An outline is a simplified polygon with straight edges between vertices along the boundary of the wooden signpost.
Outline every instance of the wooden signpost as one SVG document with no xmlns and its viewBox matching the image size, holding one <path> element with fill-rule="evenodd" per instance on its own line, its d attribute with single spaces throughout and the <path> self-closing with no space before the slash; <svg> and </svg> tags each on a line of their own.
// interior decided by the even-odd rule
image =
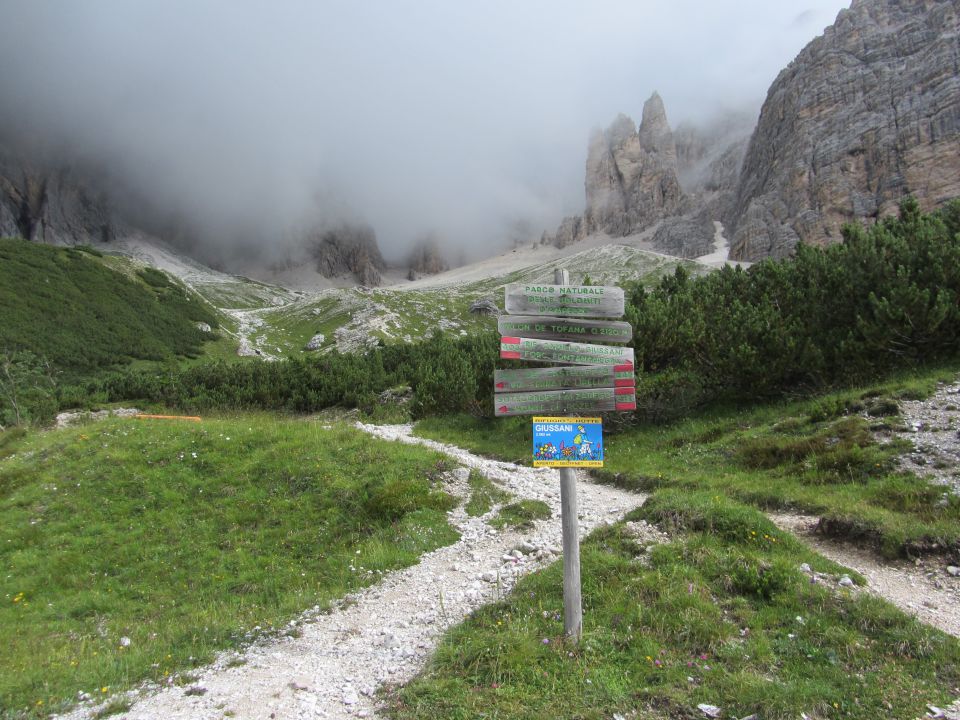
<svg viewBox="0 0 960 720">
<path fill-rule="evenodd" d="M 561 389 L 631 387 L 635 385 L 634 369 L 632 364 L 615 365 L 565 366 L 556 367 L 510 370 L 495 370 L 494 377 L 495 393 L 507 393 L 554 390 Z"/>
<path fill-rule="evenodd" d="M 514 315 L 509 315 L 498 318 L 498 330 L 502 336 L 511 336 L 557 340 L 577 339 L 588 342 L 594 341 L 599 342 L 624 343 L 629 342 L 632 337 L 632 327 L 629 323 L 573 318 L 566 318 Z"/>
<path fill-rule="evenodd" d="M 600 345 L 555 340 L 533 339 L 518 337 L 502 337 L 500 355 L 504 359 L 515 359 L 539 362 L 553 362 L 567 364 L 590 365 L 634 365 L 634 349 L 625 347 Z"/>
<path fill-rule="evenodd" d="M 506 285 L 505 304 L 508 313 L 522 315 L 539 315 L 573 317 L 599 317 L 620 318 L 624 313 L 624 294 L 622 288 L 607 286 L 584 286 L 521 284 Z"/>
<path fill-rule="evenodd" d="M 636 409 L 633 348 L 621 347 L 633 337 L 629 323 L 589 318 L 620 318 L 624 313 L 624 294 L 621 288 L 606 286 L 570 286 L 567 270 L 555 270 L 555 284 L 510 284 L 505 289 L 505 306 L 508 314 L 497 321 L 501 337 L 500 358 L 557 363 L 568 366 L 522 370 L 496 370 L 495 375 L 495 416 L 542 415 L 535 419 L 534 463 L 558 467 L 560 475 L 564 573 L 563 581 L 565 634 L 578 641 L 582 631 L 582 614 L 576 486 L 573 465 L 602 466 L 602 425 L 599 418 L 567 418 L 564 414 Z M 621 346 L 593 344 L 606 342 Z"/>
</svg>

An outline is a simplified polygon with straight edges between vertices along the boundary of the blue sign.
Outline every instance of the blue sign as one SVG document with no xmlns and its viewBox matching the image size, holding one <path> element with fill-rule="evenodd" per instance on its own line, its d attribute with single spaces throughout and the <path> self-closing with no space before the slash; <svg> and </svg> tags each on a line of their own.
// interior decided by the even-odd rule
<svg viewBox="0 0 960 720">
<path fill-rule="evenodd" d="M 598 417 L 533 417 L 533 467 L 603 467 L 602 419 Z"/>
</svg>

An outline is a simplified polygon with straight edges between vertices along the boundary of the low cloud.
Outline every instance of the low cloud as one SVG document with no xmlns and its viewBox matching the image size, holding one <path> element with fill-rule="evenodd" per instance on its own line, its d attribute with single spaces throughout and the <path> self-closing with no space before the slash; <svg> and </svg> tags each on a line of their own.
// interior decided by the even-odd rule
<svg viewBox="0 0 960 720">
<path fill-rule="evenodd" d="M 638 120 L 643 102 L 655 88 L 664 98 L 671 122 L 703 120 L 725 107 L 758 109 L 769 82 L 809 39 L 817 21 L 827 26 L 844 3 L 823 1 L 803 9 L 758 1 L 703 4 L 689 0 L 669 4 L 605 0 L 588 4 L 554 0 L 465 2 L 246 2 L 177 0 L 138 4 L 123 0 L 6 0 L 0 36 L 0 129 L 9 137 L 28 135 L 46 147 L 60 148 L 103 168 L 138 208 L 163 222 L 185 223 L 198 241 L 227 254 L 236 242 L 268 249 L 284 245 L 301 227 L 353 218 L 372 224 L 387 257 L 402 257 L 419 237 L 432 231 L 451 249 L 478 257 L 504 245 L 516 227 L 552 228 L 563 215 L 582 211 L 584 162 L 588 132 L 623 110 Z"/>
</svg>

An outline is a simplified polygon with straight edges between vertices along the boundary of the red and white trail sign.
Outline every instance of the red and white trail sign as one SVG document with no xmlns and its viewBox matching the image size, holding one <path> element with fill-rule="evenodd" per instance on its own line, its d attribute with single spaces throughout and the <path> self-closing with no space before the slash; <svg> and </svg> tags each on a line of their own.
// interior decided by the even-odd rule
<svg viewBox="0 0 960 720">
<path fill-rule="evenodd" d="M 577 365 L 554 367 L 507 370 L 495 370 L 494 375 L 495 393 L 502 393 L 573 389 L 621 387 L 631 387 L 635 385 L 634 367 L 631 363 L 620 365 Z"/>
<path fill-rule="evenodd" d="M 622 387 L 554 390 L 550 391 L 499 393 L 495 394 L 495 414 L 499 417 L 518 415 L 533 415 L 567 413 L 576 413 L 587 410 L 596 412 L 636 410 L 635 387 Z"/>
<path fill-rule="evenodd" d="M 515 359 L 536 362 L 550 362 L 580 365 L 634 365 L 634 348 L 620 346 L 600 345 L 573 342 L 505 336 L 501 338 L 500 357 L 504 359 Z"/>
</svg>

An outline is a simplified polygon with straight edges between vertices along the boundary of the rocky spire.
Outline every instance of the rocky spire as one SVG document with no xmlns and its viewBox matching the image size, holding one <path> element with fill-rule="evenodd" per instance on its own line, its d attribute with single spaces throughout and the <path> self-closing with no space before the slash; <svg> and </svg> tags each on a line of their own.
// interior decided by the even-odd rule
<svg viewBox="0 0 960 720">
<path fill-rule="evenodd" d="M 590 141 L 586 170 L 586 194 L 585 233 L 601 231 L 614 236 L 622 236 L 641 231 L 663 218 L 677 214 L 684 207 L 684 197 L 677 178 L 677 162 L 675 145 L 662 100 L 655 92 L 644 104 L 641 126 L 638 130 L 630 118 L 620 114 L 605 132 L 594 134 Z"/>
</svg>

